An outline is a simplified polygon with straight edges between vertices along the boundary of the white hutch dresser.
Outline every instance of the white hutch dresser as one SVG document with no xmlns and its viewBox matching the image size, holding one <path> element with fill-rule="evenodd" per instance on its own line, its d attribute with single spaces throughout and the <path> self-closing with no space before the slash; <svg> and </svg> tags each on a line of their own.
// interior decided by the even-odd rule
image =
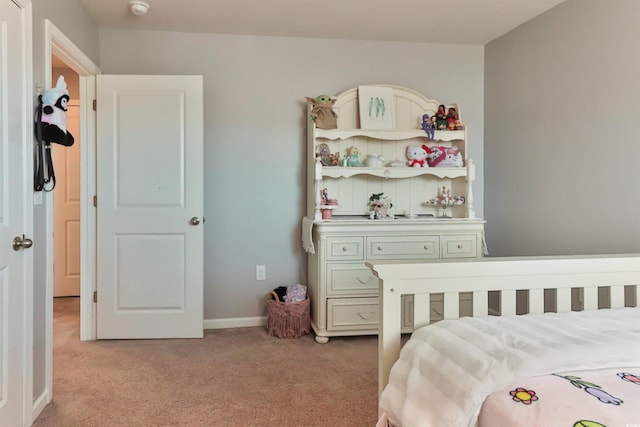
<svg viewBox="0 0 640 427">
<path fill-rule="evenodd" d="M 326 343 L 331 336 L 378 334 L 378 280 L 364 263 L 373 260 L 423 260 L 450 258 L 478 258 L 484 254 L 484 221 L 474 217 L 472 183 L 475 171 L 472 160 L 467 158 L 467 129 L 451 130 L 435 130 L 433 140 L 421 127 L 425 113 L 432 117 L 441 103 L 406 88 L 388 85 L 374 85 L 374 87 L 390 88 L 393 115 L 391 129 L 364 129 L 360 127 L 358 87 L 343 92 L 335 97 L 334 111 L 338 114 L 338 129 L 318 129 L 308 113 L 307 132 L 307 212 L 302 224 L 303 244 L 308 254 L 308 292 L 311 300 L 312 324 L 318 343 Z M 464 160 L 462 167 L 408 167 L 407 146 L 450 147 L 456 148 Z M 393 216 L 370 220 L 369 198 L 381 192 L 394 204 L 390 211 Z M 428 202 L 440 194 L 443 187 L 465 203 L 447 207 L 443 218 L 443 207 Z M 403 304 L 404 329 L 411 330 L 413 320 L 412 297 L 405 297 Z M 321 146 L 340 158 L 337 165 L 324 163 L 317 154 Z M 344 158 L 352 147 L 357 148 L 362 166 L 347 166 Z M 433 296 L 431 320 L 439 319 L 442 300 Z M 325 189 L 328 199 L 335 199 L 337 204 L 328 206 L 322 196 Z M 461 300 L 461 312 L 465 312 L 472 301 Z M 323 219 L 323 209 L 330 209 L 331 215 Z M 463 120 L 457 105 L 446 105 L 455 108 Z"/>
</svg>

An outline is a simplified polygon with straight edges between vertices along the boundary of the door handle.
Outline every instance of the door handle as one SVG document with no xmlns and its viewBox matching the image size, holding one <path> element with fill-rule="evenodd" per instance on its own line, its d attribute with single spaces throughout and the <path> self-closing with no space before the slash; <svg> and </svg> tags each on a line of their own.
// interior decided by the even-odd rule
<svg viewBox="0 0 640 427">
<path fill-rule="evenodd" d="M 193 226 L 196 226 L 200 224 L 200 219 L 197 217 L 193 217 L 189 220 L 189 224 Z"/>
<path fill-rule="evenodd" d="M 26 249 L 30 248 L 33 244 L 33 240 L 26 238 L 24 234 L 21 236 L 23 237 L 17 236 L 13 239 L 12 245 L 14 250 L 17 251 L 21 249 Z"/>
</svg>

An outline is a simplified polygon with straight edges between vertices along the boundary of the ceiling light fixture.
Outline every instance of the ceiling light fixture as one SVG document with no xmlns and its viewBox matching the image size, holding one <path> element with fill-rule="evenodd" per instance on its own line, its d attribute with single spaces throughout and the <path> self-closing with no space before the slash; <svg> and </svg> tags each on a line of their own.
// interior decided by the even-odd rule
<svg viewBox="0 0 640 427">
<path fill-rule="evenodd" d="M 129 3 L 129 7 L 131 11 L 133 14 L 138 16 L 145 15 L 148 11 L 150 7 L 151 6 L 147 3 L 143 1 L 139 0 L 131 0 Z"/>
</svg>

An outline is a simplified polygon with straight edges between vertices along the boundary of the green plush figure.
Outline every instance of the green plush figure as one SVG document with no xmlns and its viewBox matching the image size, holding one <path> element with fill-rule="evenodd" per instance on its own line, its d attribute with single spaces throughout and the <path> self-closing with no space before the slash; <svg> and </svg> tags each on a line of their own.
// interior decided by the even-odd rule
<svg viewBox="0 0 640 427">
<path fill-rule="evenodd" d="M 318 129 L 337 129 L 337 115 L 333 109 L 333 106 L 337 100 L 331 98 L 329 95 L 320 95 L 315 98 L 306 97 L 307 102 L 312 106 L 310 117 L 314 120 L 315 124 Z"/>
</svg>

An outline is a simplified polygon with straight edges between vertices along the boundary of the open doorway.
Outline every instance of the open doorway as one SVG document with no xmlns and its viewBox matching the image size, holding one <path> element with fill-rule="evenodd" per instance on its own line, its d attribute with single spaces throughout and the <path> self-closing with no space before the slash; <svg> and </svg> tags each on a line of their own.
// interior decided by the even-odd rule
<svg viewBox="0 0 640 427">
<path fill-rule="evenodd" d="M 68 148 L 57 144 L 52 144 L 54 170 L 56 175 L 56 187 L 53 192 L 54 252 L 54 297 L 80 297 L 80 291 L 80 146 L 83 142 L 80 137 L 79 90 L 79 76 L 60 59 L 53 55 L 51 75 L 52 81 L 56 81 L 60 75 L 64 76 L 70 98 L 68 103 L 67 116 L 67 129 L 75 139 L 74 144 Z"/>
<path fill-rule="evenodd" d="M 55 83 L 60 75 L 64 77 L 69 95 L 67 114 L 67 129 L 74 138 L 74 145 L 67 147 L 57 144 L 52 144 L 53 165 L 56 179 L 56 186 L 52 193 L 53 203 L 53 283 L 54 341 L 58 335 L 79 340 L 80 308 L 80 153 L 80 147 L 83 143 L 80 133 L 80 102 L 79 75 L 57 56 L 52 55 L 51 81 Z M 64 331 L 57 330 L 64 327 Z"/>
</svg>

